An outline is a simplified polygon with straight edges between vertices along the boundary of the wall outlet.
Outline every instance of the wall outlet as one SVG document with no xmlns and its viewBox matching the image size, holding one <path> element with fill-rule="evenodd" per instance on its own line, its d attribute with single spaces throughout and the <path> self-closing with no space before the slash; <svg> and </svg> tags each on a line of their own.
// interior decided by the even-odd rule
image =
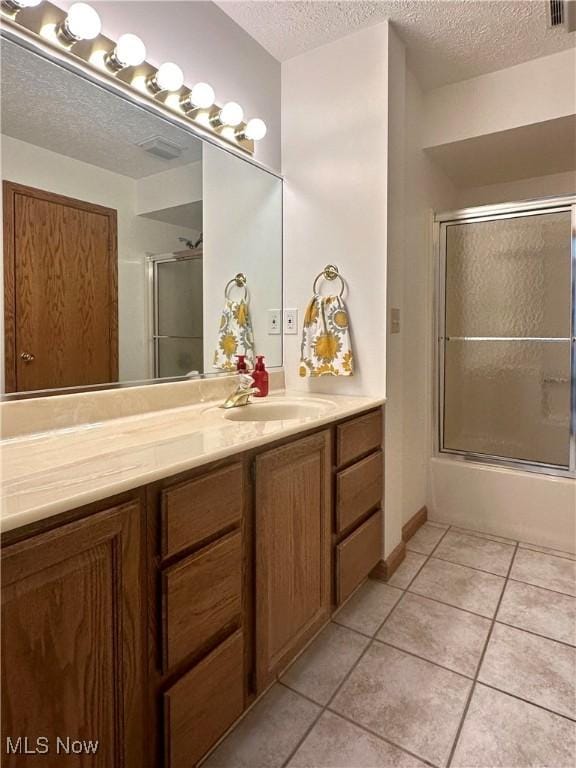
<svg viewBox="0 0 576 768">
<path fill-rule="evenodd" d="M 281 311 L 278 309 L 269 309 L 268 312 L 267 323 L 268 331 L 268 335 L 277 335 L 281 333 Z"/>
<path fill-rule="evenodd" d="M 284 333 L 285 335 L 298 333 L 298 309 L 284 309 Z"/>
</svg>

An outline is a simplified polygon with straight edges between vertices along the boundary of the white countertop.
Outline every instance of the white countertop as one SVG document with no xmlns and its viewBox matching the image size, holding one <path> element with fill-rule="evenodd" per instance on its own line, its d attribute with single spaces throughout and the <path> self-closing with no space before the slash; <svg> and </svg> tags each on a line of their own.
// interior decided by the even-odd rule
<svg viewBox="0 0 576 768">
<path fill-rule="evenodd" d="M 372 398 L 279 392 L 266 397 L 266 403 L 281 400 L 314 402 L 322 409 L 319 415 L 277 421 L 230 421 L 225 417 L 226 411 L 216 408 L 222 401 L 207 402 L 7 439 L 0 442 L 1 494 L 1 531 L 7 531 L 223 458 L 255 448 L 307 430 L 313 429 L 382 405 L 385 400 Z"/>
</svg>

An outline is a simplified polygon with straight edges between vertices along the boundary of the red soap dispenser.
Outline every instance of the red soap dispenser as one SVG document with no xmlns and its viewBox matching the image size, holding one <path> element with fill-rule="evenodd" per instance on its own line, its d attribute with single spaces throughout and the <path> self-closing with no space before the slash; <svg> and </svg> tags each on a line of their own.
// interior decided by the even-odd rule
<svg viewBox="0 0 576 768">
<path fill-rule="evenodd" d="M 236 358 L 237 362 L 236 369 L 238 373 L 248 373 L 248 369 L 247 364 L 245 359 L 245 355 L 237 355 Z"/>
<path fill-rule="evenodd" d="M 259 393 L 254 395 L 256 397 L 264 397 L 268 395 L 269 389 L 269 376 L 264 363 L 264 356 L 261 355 L 256 357 L 256 363 L 252 375 L 255 387 L 259 388 Z"/>
</svg>

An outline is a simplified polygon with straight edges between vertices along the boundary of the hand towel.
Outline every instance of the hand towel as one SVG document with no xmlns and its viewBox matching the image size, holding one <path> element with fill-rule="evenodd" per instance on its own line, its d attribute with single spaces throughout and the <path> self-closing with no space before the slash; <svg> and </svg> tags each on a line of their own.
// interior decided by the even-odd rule
<svg viewBox="0 0 576 768">
<path fill-rule="evenodd" d="M 244 298 L 238 301 L 227 299 L 222 313 L 218 335 L 218 343 L 214 354 L 213 367 L 225 371 L 236 371 L 236 355 L 246 355 L 246 362 L 252 365 L 254 356 L 254 340 L 248 302 Z"/>
<path fill-rule="evenodd" d="M 322 296 L 315 294 L 309 304 L 305 314 L 301 350 L 299 373 L 300 377 L 316 377 L 325 375 L 342 376 L 352 376 L 354 365 L 350 334 L 348 313 L 341 297 L 336 295 Z"/>
</svg>

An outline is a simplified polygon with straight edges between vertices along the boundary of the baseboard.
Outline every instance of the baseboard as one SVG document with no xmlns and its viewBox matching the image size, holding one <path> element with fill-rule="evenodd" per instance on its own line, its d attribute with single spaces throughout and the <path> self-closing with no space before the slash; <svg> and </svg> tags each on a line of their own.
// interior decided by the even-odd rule
<svg viewBox="0 0 576 768">
<path fill-rule="evenodd" d="M 388 556 L 386 559 L 379 561 L 371 572 L 369 577 L 382 581 L 388 581 L 389 579 L 405 558 L 406 552 L 405 542 L 401 541 Z"/>
<path fill-rule="evenodd" d="M 402 528 L 402 538 L 403 542 L 407 542 L 426 521 L 428 516 L 427 507 L 423 506 L 414 514 Z"/>
</svg>

